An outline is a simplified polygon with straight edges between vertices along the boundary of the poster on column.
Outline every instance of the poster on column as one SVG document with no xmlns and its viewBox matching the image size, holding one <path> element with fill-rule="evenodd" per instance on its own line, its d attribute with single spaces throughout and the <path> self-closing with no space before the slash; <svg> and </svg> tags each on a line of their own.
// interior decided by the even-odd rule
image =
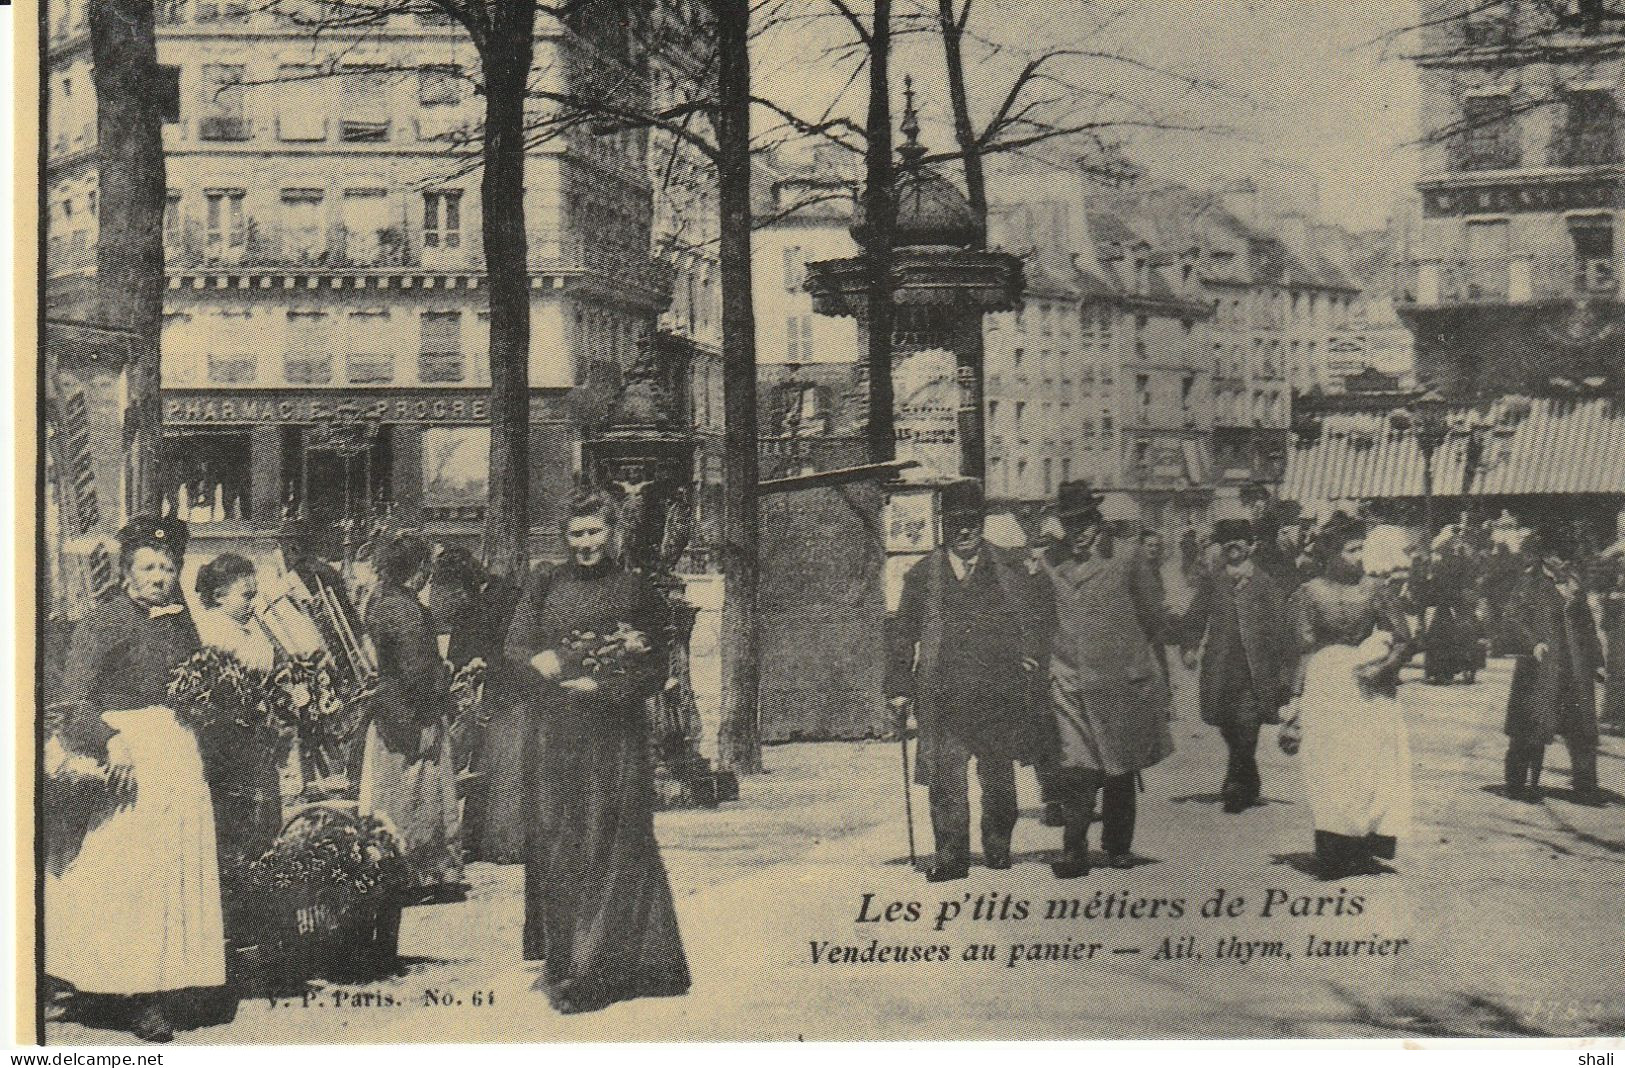
<svg viewBox="0 0 1625 1068">
<path fill-rule="evenodd" d="M 1620 292 L 1625 1 L 950 1 L 890 5 L 852 0 L 47 0 L 0 4 L 13 50 L 16 516 L 12 883 L 17 966 L 6 1034 L 67 1064 L 249 1046 L 365 1065 L 462 1043 L 533 1061 L 618 1043 L 1116 1041 L 1293 1043 L 1515 1041 L 1612 1058 L 1625 1022 L 1625 303 Z M 894 352 L 870 352 L 867 324 L 890 322 Z M 955 476 L 985 470 L 987 500 Z M 962 423 L 984 439 L 967 465 Z"/>
</svg>

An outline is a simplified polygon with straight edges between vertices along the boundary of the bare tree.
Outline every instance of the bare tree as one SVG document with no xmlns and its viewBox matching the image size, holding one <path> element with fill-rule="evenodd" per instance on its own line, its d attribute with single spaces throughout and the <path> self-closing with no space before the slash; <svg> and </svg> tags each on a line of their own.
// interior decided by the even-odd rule
<svg viewBox="0 0 1625 1068">
<path fill-rule="evenodd" d="M 164 291 L 163 215 L 167 193 L 162 138 L 163 110 L 168 96 L 157 58 L 153 0 L 92 0 L 87 10 L 97 108 L 97 133 L 99 154 L 96 313 L 102 324 L 127 332 L 130 354 L 126 372 L 128 406 L 125 414 L 126 502 L 131 512 L 157 514 L 162 500 L 157 468 L 160 437 L 159 359 Z"/>
</svg>

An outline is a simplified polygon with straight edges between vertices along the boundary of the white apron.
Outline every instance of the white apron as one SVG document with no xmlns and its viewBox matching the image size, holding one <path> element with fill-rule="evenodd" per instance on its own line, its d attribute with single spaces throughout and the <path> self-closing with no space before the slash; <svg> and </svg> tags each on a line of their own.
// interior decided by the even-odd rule
<svg viewBox="0 0 1625 1068">
<path fill-rule="evenodd" d="M 1378 630 L 1360 646 L 1329 645 L 1310 655 L 1299 712 L 1302 737 L 1299 754 L 1305 790 L 1316 830 L 1354 837 L 1376 834 L 1401 838 L 1409 836 L 1412 804 L 1411 749 L 1398 700 L 1364 692 L 1354 678 L 1354 668 L 1386 656 L 1391 639 Z"/>
<path fill-rule="evenodd" d="M 225 984 L 224 942 L 213 808 L 195 737 L 166 706 L 153 707 L 105 712 L 101 718 L 117 733 L 108 746 L 127 752 L 137 787 L 136 801 L 89 832 L 79 853 L 60 875 L 48 875 L 45 888 L 45 971 L 84 992 L 126 995 Z"/>
</svg>

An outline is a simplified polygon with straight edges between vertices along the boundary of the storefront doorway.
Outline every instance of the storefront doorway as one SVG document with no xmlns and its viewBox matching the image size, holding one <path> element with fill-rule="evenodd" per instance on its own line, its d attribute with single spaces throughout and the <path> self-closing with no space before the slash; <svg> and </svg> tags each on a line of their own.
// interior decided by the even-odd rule
<svg viewBox="0 0 1625 1068">
<path fill-rule="evenodd" d="M 290 488 L 288 508 L 308 520 L 317 542 L 317 551 L 331 560 L 343 556 L 347 540 L 353 545 L 375 522 L 389 515 L 392 498 L 393 427 L 380 423 L 357 421 L 286 429 L 285 434 L 285 460 Z"/>
</svg>

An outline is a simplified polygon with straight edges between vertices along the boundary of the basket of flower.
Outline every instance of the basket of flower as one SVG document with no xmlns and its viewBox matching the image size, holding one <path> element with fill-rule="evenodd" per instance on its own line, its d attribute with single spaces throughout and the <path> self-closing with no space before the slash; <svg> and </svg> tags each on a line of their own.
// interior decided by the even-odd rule
<svg viewBox="0 0 1625 1068">
<path fill-rule="evenodd" d="M 398 836 L 382 819 L 358 814 L 342 803 L 315 803 L 296 812 L 288 820 L 273 847 L 249 866 L 249 879 L 277 935 L 270 953 L 284 977 L 300 981 L 311 977 L 348 978 L 385 974 L 395 966 L 401 909 L 411 885 L 410 872 Z"/>
</svg>

